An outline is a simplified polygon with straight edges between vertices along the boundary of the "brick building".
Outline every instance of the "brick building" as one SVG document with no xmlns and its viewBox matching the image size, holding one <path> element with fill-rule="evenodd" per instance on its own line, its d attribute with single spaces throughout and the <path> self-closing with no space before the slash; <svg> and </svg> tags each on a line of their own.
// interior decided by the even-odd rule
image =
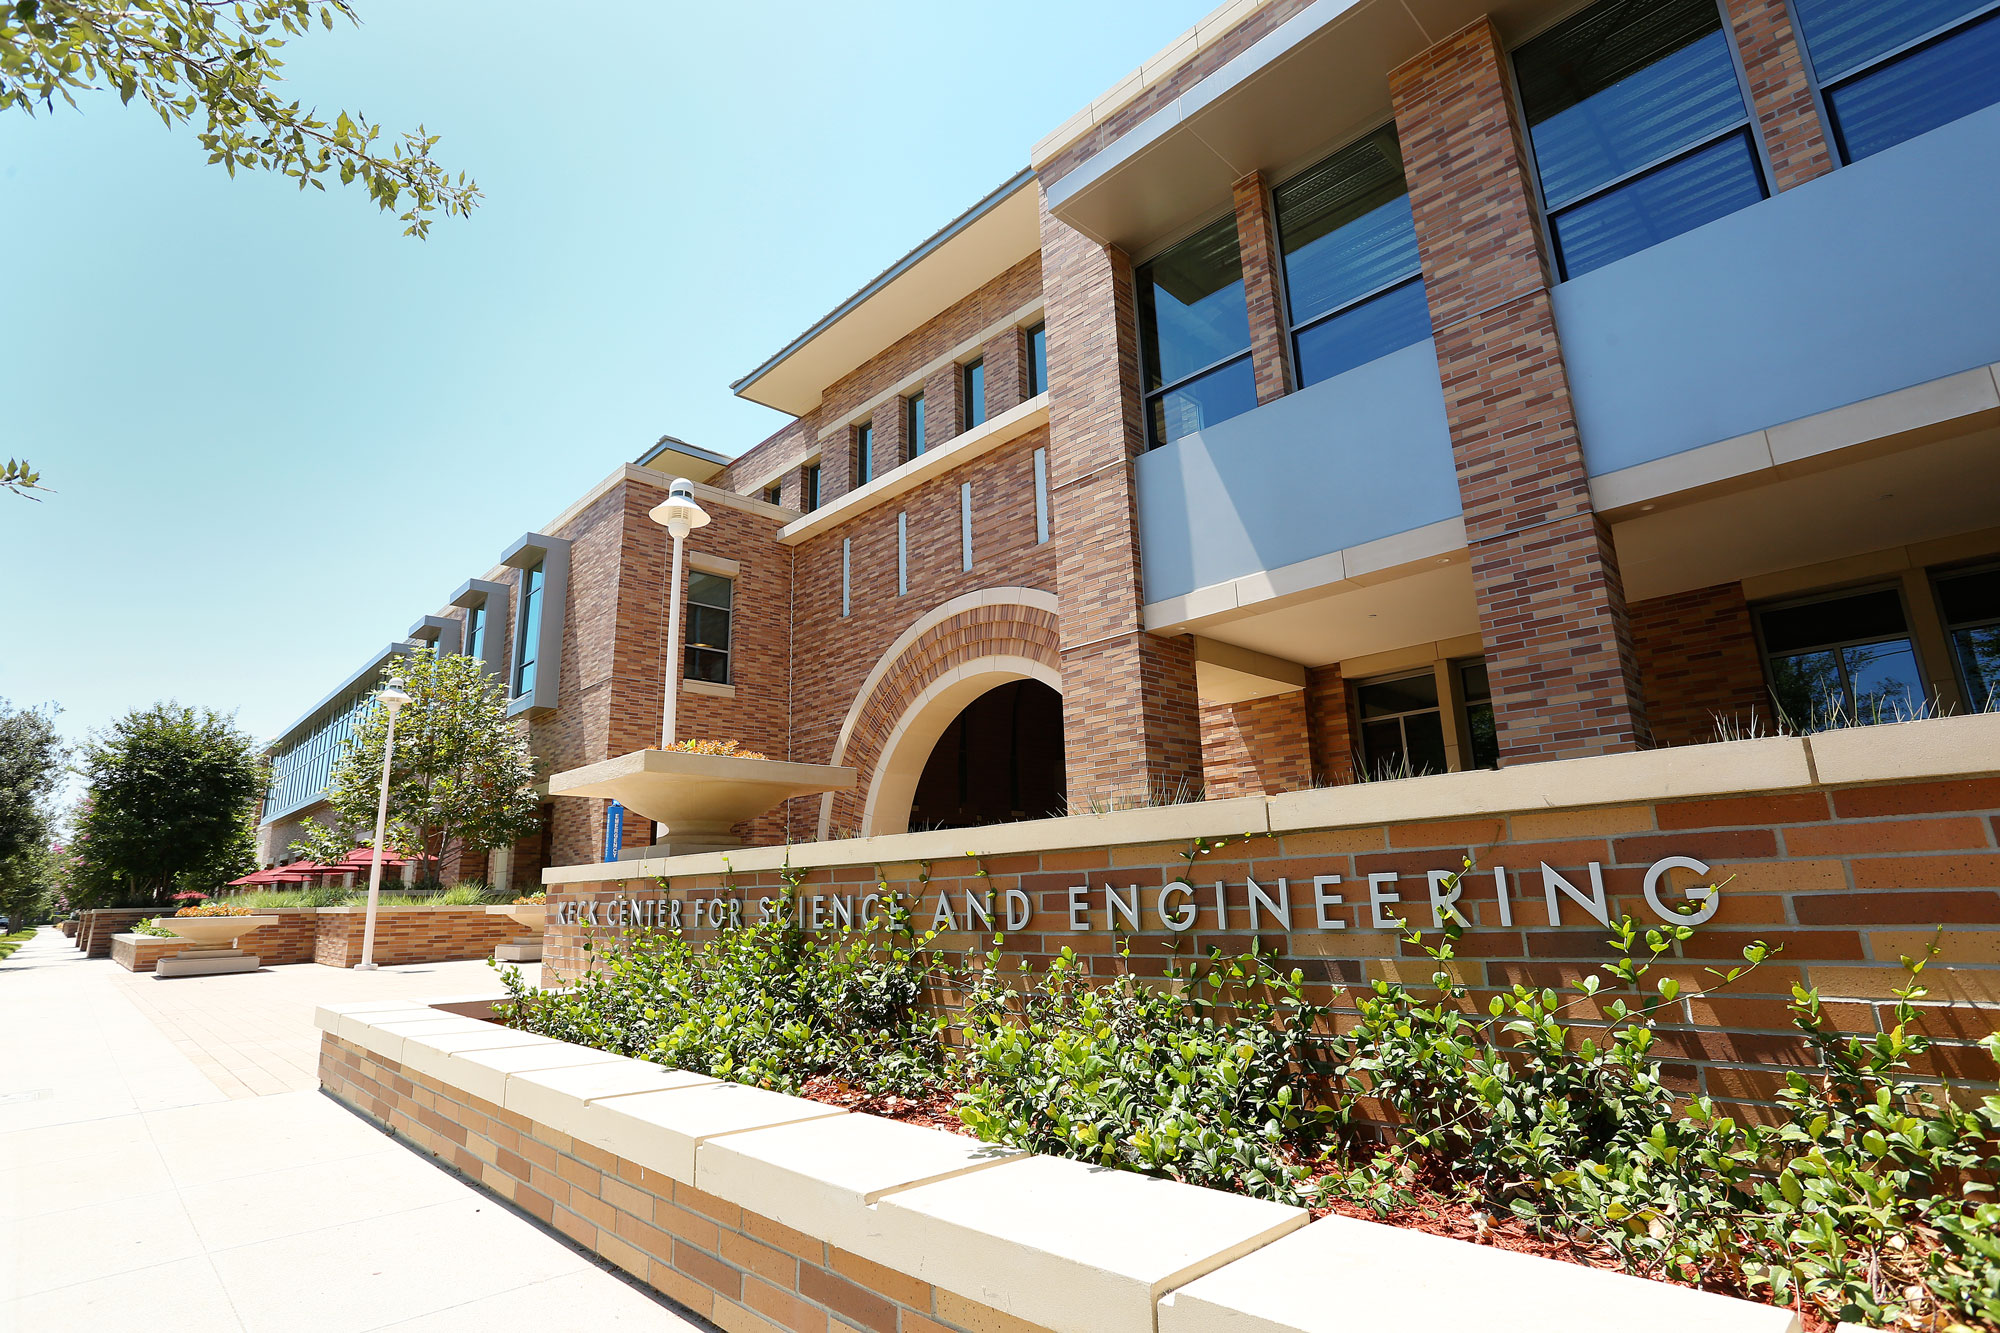
<svg viewBox="0 0 2000 1333">
<path fill-rule="evenodd" d="M 2000 268 L 1990 237 L 2000 192 L 2000 16 L 1974 0 L 1892 6 L 1872 0 L 1505 0 L 1235 0 L 1033 147 L 1030 164 L 732 387 L 795 420 L 732 460 L 671 440 L 613 475 L 415 625 L 411 637 L 485 657 L 550 773 L 656 744 L 665 678 L 666 536 L 646 513 L 684 475 L 714 520 L 692 536 L 679 734 L 733 740 L 771 757 L 855 768 L 854 790 L 793 801 L 741 832 L 753 844 L 881 834 L 1180 798 L 1267 794 L 1369 778 L 1576 758 L 1861 719 L 1994 709 L 2000 686 Z M 391 646 L 275 742 L 265 859 L 282 847 Z M 496 879 L 610 856 L 604 800 L 552 796 L 545 836 L 494 857 Z M 652 831 L 633 819 L 617 841 L 645 846 Z"/>
</svg>

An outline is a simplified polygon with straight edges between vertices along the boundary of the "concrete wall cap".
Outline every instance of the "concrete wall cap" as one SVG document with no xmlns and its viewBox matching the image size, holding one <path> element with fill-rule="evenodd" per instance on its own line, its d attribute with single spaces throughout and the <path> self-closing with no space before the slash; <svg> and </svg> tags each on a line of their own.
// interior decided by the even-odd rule
<svg viewBox="0 0 2000 1333">
<path fill-rule="evenodd" d="M 505 1106 L 505 1086 L 512 1075 L 571 1068 L 604 1066 L 623 1062 L 627 1058 L 569 1043 L 547 1040 L 539 1044 L 452 1050 L 441 1079 L 496 1106 Z"/>
<path fill-rule="evenodd" d="M 559 1045 L 553 1038 L 491 1024 L 481 1024 L 481 1030 L 405 1037 L 401 1062 L 407 1069 L 469 1091 L 451 1060 L 456 1053 L 506 1049 L 536 1049 Z"/>
<path fill-rule="evenodd" d="M 1058 1158 L 1035 1156 L 887 1196 L 878 1205 L 877 1261 L 1057 1333 L 1153 1333 L 1155 1303 L 1163 1293 L 1306 1224 L 1305 1210 Z"/>
<path fill-rule="evenodd" d="M 702 1085 L 601 1100 L 585 1106 L 568 1132 L 609 1152 L 684 1183 L 695 1185 L 697 1148 L 705 1141 L 719 1136 L 822 1118 L 848 1116 L 843 1108 L 736 1083 L 712 1081 Z"/>
<path fill-rule="evenodd" d="M 618 1063 L 526 1072 L 508 1079 L 502 1104 L 506 1108 L 559 1132 L 570 1133 L 587 1106 L 602 1099 L 696 1086 L 716 1081 L 710 1078 L 621 1056 Z"/>
<path fill-rule="evenodd" d="M 1334 1217 L 1314 1223 L 1174 1291 L 1158 1304 L 1158 1333 L 1339 1333 L 1358 1328 L 1480 1329 L 1485 1333 L 1591 1333 L 1612 1327 L 1626 1333 L 1674 1333 L 1695 1328 L 1707 1333 L 1798 1333 L 1799 1321 L 1791 1311 L 1643 1279 L 1354 1219 Z"/>
<path fill-rule="evenodd" d="M 2000 712 L 1819 732 L 1808 739 L 1819 780 L 1828 786 L 2000 773 Z"/>
<path fill-rule="evenodd" d="M 872 1205 L 888 1194 L 1025 1157 L 1025 1152 L 946 1132 L 865 1115 L 847 1115 L 728 1135 L 703 1142 L 697 1151 L 695 1185 L 704 1192 L 872 1260 L 883 1251 Z"/>
<path fill-rule="evenodd" d="M 493 1026 L 479 1021 L 425 1011 L 428 1017 L 389 1022 L 363 1021 L 356 1016 L 342 1017 L 343 1037 L 387 1060 L 401 1064 L 406 1037 L 440 1036 L 449 1033 L 476 1031 Z"/>
</svg>

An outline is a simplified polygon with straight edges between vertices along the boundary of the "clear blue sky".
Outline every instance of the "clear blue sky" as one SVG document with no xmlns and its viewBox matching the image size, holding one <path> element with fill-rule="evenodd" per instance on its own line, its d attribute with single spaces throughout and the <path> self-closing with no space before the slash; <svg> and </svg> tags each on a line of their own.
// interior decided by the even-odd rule
<svg viewBox="0 0 2000 1333">
<path fill-rule="evenodd" d="M 0 456 L 29 456 L 57 491 L 38 505 L 0 494 L 0 694 L 19 704 L 55 701 L 71 737 L 161 697 L 230 710 L 259 738 L 272 734 L 496 555 L 665 432 L 734 455 L 783 424 L 781 415 L 734 398 L 726 388 L 917 242 L 1024 165 L 1031 144 L 1202 16 L 1209 0 L 1016 0 L 1003 4 L 611 4 L 591 7 L 359 0 L 365 27 L 316 33 L 288 49 L 292 94 L 326 111 L 361 110 L 393 132 L 420 122 L 443 137 L 439 158 L 475 176 L 487 197 L 471 220 L 443 220 L 419 243 L 355 190 L 299 193 L 287 180 L 208 167 L 193 137 L 106 93 L 45 117 L 0 114 L 0 231 L 7 258 L 0 336 Z"/>
</svg>

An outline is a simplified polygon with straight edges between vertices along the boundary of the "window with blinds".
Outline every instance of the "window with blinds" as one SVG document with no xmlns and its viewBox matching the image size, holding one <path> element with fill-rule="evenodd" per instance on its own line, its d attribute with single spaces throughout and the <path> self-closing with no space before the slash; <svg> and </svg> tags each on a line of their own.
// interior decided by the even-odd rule
<svg viewBox="0 0 2000 1333">
<path fill-rule="evenodd" d="M 1793 0 L 1799 26 L 1831 120 L 1837 148 L 1843 161 L 1853 162 L 2000 101 L 2000 2 L 1957 0 Z"/>
</svg>

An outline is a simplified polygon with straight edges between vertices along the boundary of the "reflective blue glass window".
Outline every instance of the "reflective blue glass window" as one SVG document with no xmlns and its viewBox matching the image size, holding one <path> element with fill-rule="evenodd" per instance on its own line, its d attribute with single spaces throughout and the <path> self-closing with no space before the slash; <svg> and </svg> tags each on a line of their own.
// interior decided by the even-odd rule
<svg viewBox="0 0 2000 1333">
<path fill-rule="evenodd" d="M 1832 121 L 1842 159 L 1853 162 L 2000 101 L 2000 8 L 1985 0 L 1799 0 L 1797 7 L 1801 30 Z"/>
<path fill-rule="evenodd" d="M 1045 323 L 1038 323 L 1026 331 L 1026 353 L 1028 377 L 1028 397 L 1038 396 L 1048 388 L 1047 369 L 1047 336 Z"/>
<path fill-rule="evenodd" d="M 906 458 L 916 458 L 926 450 L 926 405 L 924 393 L 919 392 L 906 399 L 905 422 Z"/>
<path fill-rule="evenodd" d="M 1927 693 L 1898 592 L 1893 589 L 1877 589 L 1766 610 L 1758 614 L 1774 704 L 1785 722 L 1800 730 L 1813 731 L 1841 725 L 1864 725 L 1922 717 L 1927 710 Z"/>
<path fill-rule="evenodd" d="M 532 691 L 536 677 L 536 665 L 541 625 L 544 569 L 538 564 L 523 572 L 520 587 L 521 605 L 515 647 L 514 696 L 519 697 Z"/>
<path fill-rule="evenodd" d="M 854 485 L 858 487 L 871 481 L 873 476 L 873 457 L 872 424 L 864 423 L 854 427 Z"/>
<path fill-rule="evenodd" d="M 963 429 L 969 430 L 983 423 L 987 415 L 983 359 L 966 364 L 961 370 L 962 388 Z"/>
<path fill-rule="evenodd" d="M 482 603 L 468 609 L 466 617 L 465 644 L 465 653 L 476 658 L 483 658 L 485 654 L 486 621 L 485 608 Z"/>
<path fill-rule="evenodd" d="M 1716 0 L 1603 0 L 1518 49 L 1514 57 L 1522 102 L 1563 276 L 1572 277 L 1763 198 L 1766 191 L 1749 137 L 1747 107 Z M 1566 212 L 1595 209 L 1589 221 L 1564 226 Z M 1617 208 L 1601 208 L 1610 195 L 1628 196 Z M 1698 156 L 1700 165 L 1677 170 Z"/>
<path fill-rule="evenodd" d="M 1232 214 L 1179 243 L 1140 268 L 1135 279 L 1151 446 L 1157 446 L 1255 407 L 1254 379 L 1248 357 L 1250 338 L 1235 220 Z"/>
<path fill-rule="evenodd" d="M 1956 657 L 1967 710 L 1977 712 L 2000 711 L 2000 566 L 1971 572 L 1939 576 L 1936 586 L 1938 601 Z"/>
<path fill-rule="evenodd" d="M 1399 147 L 1393 127 L 1386 126 L 1272 191 L 1300 384 L 1309 385 L 1431 336 L 1415 233 Z"/>
</svg>

